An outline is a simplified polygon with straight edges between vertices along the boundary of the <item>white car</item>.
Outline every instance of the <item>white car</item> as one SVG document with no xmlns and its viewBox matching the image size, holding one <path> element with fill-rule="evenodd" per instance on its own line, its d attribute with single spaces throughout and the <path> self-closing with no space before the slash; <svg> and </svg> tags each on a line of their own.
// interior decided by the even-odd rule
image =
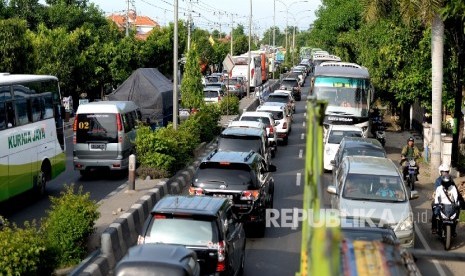
<svg viewBox="0 0 465 276">
<path fill-rule="evenodd" d="M 341 142 L 344 137 L 363 137 L 363 131 L 360 127 L 352 125 L 330 125 L 323 142 L 324 142 L 324 170 L 328 171 L 332 171 L 333 167 L 330 160 L 333 160 Z"/>
<path fill-rule="evenodd" d="M 273 117 L 272 113 L 268 112 L 248 111 L 247 112 L 243 112 L 240 118 L 239 117 L 239 121 L 257 121 L 262 123 L 266 125 L 267 136 L 268 138 L 268 142 L 271 148 L 271 156 L 274 157 L 276 153 L 277 149 L 277 140 L 276 123 Z"/>
<path fill-rule="evenodd" d="M 206 103 L 219 103 L 224 96 L 224 91 L 219 87 L 208 86 L 203 89 L 204 97 L 205 104 Z"/>
<path fill-rule="evenodd" d="M 270 102 L 265 105 L 260 105 L 262 106 L 257 107 L 256 111 L 263 112 L 271 112 L 276 123 L 276 127 L 275 129 L 277 133 L 277 138 L 281 141 L 286 145 L 288 144 L 288 138 L 291 130 L 292 114 L 290 114 L 288 109 L 285 103 L 278 103 Z"/>
</svg>

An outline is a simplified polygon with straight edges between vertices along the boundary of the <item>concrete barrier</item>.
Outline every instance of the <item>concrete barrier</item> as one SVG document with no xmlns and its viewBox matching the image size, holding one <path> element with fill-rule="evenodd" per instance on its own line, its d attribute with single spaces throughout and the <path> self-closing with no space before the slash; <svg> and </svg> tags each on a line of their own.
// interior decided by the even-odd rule
<svg viewBox="0 0 465 276">
<path fill-rule="evenodd" d="M 102 234 L 101 239 L 101 249 L 103 256 L 107 258 L 109 266 L 110 267 L 115 267 L 116 263 L 123 257 L 122 253 L 119 240 L 118 233 L 116 229 L 112 227 L 108 227 Z"/>
</svg>

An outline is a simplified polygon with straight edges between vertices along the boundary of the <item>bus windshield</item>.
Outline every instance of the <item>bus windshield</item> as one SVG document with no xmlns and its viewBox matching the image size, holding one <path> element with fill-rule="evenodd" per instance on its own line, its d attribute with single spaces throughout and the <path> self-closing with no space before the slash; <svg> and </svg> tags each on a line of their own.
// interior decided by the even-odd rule
<svg viewBox="0 0 465 276">
<path fill-rule="evenodd" d="M 325 100 L 329 103 L 326 109 L 326 114 L 339 114 L 348 116 L 363 117 L 367 117 L 369 112 L 369 106 L 370 92 L 368 79 L 357 79 L 338 77 L 319 77 L 315 79 L 313 92 L 319 100 Z"/>
</svg>

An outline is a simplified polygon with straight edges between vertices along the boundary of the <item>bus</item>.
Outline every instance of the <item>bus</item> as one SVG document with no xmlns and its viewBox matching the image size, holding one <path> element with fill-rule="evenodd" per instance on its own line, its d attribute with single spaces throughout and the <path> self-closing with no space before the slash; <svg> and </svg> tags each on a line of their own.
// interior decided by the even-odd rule
<svg viewBox="0 0 465 276">
<path fill-rule="evenodd" d="M 373 100 L 374 92 L 370 79 L 368 69 L 355 63 L 339 62 L 325 62 L 315 67 L 312 86 L 312 94 L 319 100 L 323 100 L 327 101 L 327 107 L 325 111 L 324 124 L 326 130 L 332 124 L 346 124 L 358 126 L 362 128 L 364 136 L 368 137 L 370 124 L 369 115 L 370 106 Z"/>
<path fill-rule="evenodd" d="M 62 104 L 58 79 L 54 76 L 44 75 L 35 75 L 0 73 L 0 203 L 31 189 L 37 196 L 45 195 L 47 182 L 55 178 L 66 169 L 66 161 L 64 131 L 64 120 L 65 110 Z"/>
</svg>

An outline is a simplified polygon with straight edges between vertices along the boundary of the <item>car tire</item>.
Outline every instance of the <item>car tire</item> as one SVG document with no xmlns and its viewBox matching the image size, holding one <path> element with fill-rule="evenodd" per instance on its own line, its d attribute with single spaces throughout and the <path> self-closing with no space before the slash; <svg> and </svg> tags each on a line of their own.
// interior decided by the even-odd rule
<svg viewBox="0 0 465 276">
<path fill-rule="evenodd" d="M 88 170 L 81 170 L 79 171 L 82 178 L 86 178 L 89 177 L 90 173 Z"/>
<path fill-rule="evenodd" d="M 287 135 L 284 139 L 283 137 L 283 143 L 284 145 L 288 145 L 288 137 Z"/>
</svg>

